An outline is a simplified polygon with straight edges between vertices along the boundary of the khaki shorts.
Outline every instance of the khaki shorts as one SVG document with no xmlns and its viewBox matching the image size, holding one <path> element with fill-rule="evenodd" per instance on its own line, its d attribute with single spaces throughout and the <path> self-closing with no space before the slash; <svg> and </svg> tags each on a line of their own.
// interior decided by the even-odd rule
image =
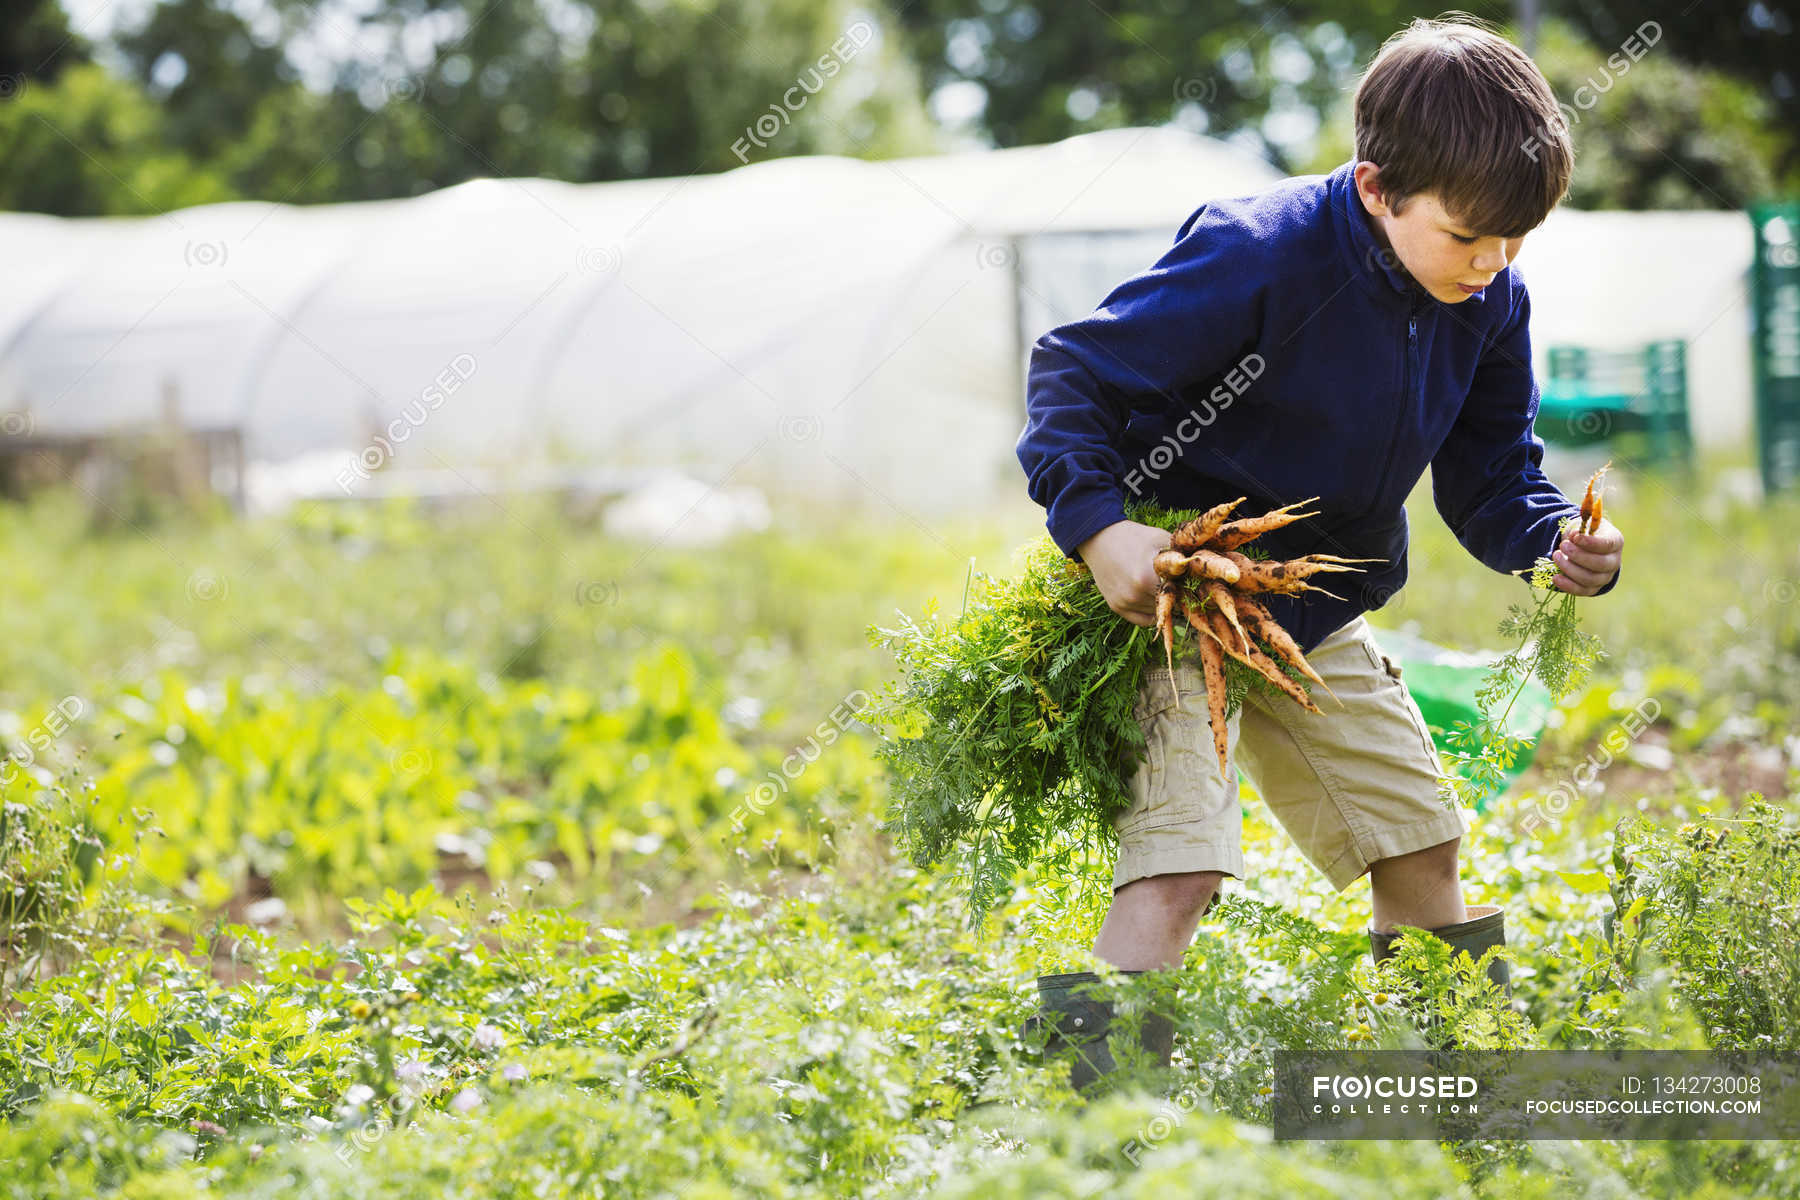
<svg viewBox="0 0 1800 1200">
<path fill-rule="evenodd" d="M 1147 666 L 1134 711 L 1146 738 L 1147 754 L 1131 781 L 1132 805 L 1115 819 L 1120 841 L 1113 888 L 1150 876 L 1179 872 L 1219 871 L 1243 879 L 1242 814 L 1235 775 L 1239 762 L 1268 807 L 1308 860 L 1340 891 L 1378 860 L 1423 849 L 1458 837 L 1471 827 L 1461 807 L 1446 808 L 1437 794 L 1443 766 L 1420 712 L 1400 677 L 1400 669 L 1377 648 L 1365 618 L 1359 616 L 1327 638 L 1306 658 L 1342 703 L 1342 707 L 1314 683 L 1312 696 L 1324 715 L 1310 714 L 1285 697 L 1271 699 L 1253 691 L 1227 723 L 1230 785 L 1221 774 L 1209 724 L 1204 679 L 1194 654 L 1176 658 L 1179 709 L 1166 665 Z"/>
</svg>

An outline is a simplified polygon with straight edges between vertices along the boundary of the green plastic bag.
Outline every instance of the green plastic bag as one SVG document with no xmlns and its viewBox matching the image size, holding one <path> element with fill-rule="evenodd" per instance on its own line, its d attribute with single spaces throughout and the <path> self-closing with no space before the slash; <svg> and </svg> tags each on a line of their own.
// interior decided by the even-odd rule
<svg viewBox="0 0 1800 1200">
<path fill-rule="evenodd" d="M 1417 704 L 1440 752 L 1446 749 L 1445 732 L 1460 721 L 1474 724 L 1482 718 L 1475 697 L 1490 664 L 1502 656 L 1499 652 L 1468 653 L 1451 650 L 1403 632 L 1375 628 L 1375 638 L 1387 656 L 1401 667 L 1402 679 Z M 1528 680 L 1507 718 L 1507 731 L 1529 740 L 1505 775 L 1509 784 L 1517 780 L 1530 765 L 1553 704 L 1548 690 L 1535 679 Z M 1494 795 L 1478 795 L 1474 808 L 1483 813 Z"/>
</svg>

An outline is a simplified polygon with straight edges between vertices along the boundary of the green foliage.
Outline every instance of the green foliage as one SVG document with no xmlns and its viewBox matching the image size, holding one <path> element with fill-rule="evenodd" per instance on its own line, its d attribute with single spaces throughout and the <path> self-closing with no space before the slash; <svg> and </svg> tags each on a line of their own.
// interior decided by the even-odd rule
<svg viewBox="0 0 1800 1200">
<path fill-rule="evenodd" d="M 138 87 L 91 63 L 67 69 L 53 82 L 27 81 L 18 93 L 0 101 L 0 151 L 9 167 L 0 180 L 0 207 L 79 216 L 107 216 L 151 213 L 234 198 L 234 193 L 216 174 L 167 145 L 163 116 Z"/>
<path fill-rule="evenodd" d="M 851 690 L 887 668 L 855 635 L 901 597 L 962 594 L 962 558 L 904 530 L 825 530 L 741 539 L 732 554 L 636 556 L 564 516 L 515 512 L 490 524 L 385 507 L 321 508 L 286 521 L 159 527 L 156 540 L 91 535 L 76 511 L 0 506 L 10 599 L 0 612 L 10 730 L 72 690 L 89 702 L 60 745 L 3 783 L 0 865 L 10 883 L 51 891 L 48 954 L 7 960 L 13 992 L 0 1008 L 0 1196 L 6 1200 L 543 1197 L 1290 1195 L 1560 1200 L 1579 1195 L 1796 1196 L 1800 1166 L 1793 1143 L 1271 1144 L 1264 1110 L 1275 1049 L 1408 1046 L 1428 1037 L 1403 992 L 1430 995 L 1466 1038 L 1565 1048 L 1795 1046 L 1793 800 L 1738 812 L 1701 792 L 1633 783 L 1521 836 L 1522 797 L 1501 795 L 1463 839 L 1466 885 L 1505 907 L 1519 1019 L 1496 1010 L 1484 974 L 1432 958 L 1429 941 L 1376 969 L 1367 958 L 1367 892 L 1329 889 L 1254 802 L 1244 817 L 1247 864 L 1176 969 L 1120 983 L 1124 1022 L 1172 998 L 1177 1038 L 1169 1072 L 1127 1071 L 1115 1096 L 1082 1107 L 1022 1034 L 1034 974 L 1084 967 L 1102 897 L 1020 890 L 993 908 L 994 938 L 969 932 L 965 881 L 917 872 L 871 834 L 884 795 L 862 778 L 875 761 L 851 729 L 740 834 L 730 816 L 754 777 L 721 788 L 713 772 L 742 755 L 764 774 Z M 1631 585 L 1579 612 L 1617 650 L 1589 694 L 1658 695 L 1697 747 L 1725 728 L 1785 732 L 1797 688 L 1793 513 L 1781 502 L 1711 520 L 1646 488 L 1610 510 L 1684 548 L 1643 559 Z M 1445 643 L 1480 642 L 1493 576 L 1422 518 L 1405 612 Z M 128 879 L 205 880 L 226 892 L 267 872 L 296 907 L 331 902 L 311 927 L 264 932 L 147 907 Z M 557 885 L 428 889 L 434 859 L 418 826 L 558 865 Z M 664 894 L 712 873 L 734 880 L 664 925 L 615 902 L 618 888 Z M 402 787 L 394 752 L 416 746 L 490 808 L 445 810 L 429 776 Z M 584 877 L 560 857 L 553 829 L 574 818 L 596 853 Z M 1603 699 L 1557 732 L 1579 742 L 1612 718 Z M 1606 845 L 1617 807 L 1642 799 L 1643 817 Z M 188 591 L 196 564 L 230 586 L 203 600 Z M 623 780 L 593 791 L 563 783 L 625 770 Z M 50 773 L 79 749 L 83 783 Z M 660 784 L 631 783 L 641 751 Z"/>
<path fill-rule="evenodd" d="M 424 31 L 417 4 L 377 2 L 348 16 L 285 0 L 252 12 L 218 0 L 163 0 L 117 31 L 111 49 L 125 76 L 83 66 L 53 84 L 30 79 L 22 101 L 0 95 L 0 142 L 9 163 L 0 205 L 68 215 L 154 212 L 236 197 L 296 204 L 405 197 L 479 178 L 595 181 L 722 172 L 753 161 L 798 154 L 842 154 L 878 158 L 929 153 L 938 147 L 924 99 L 885 11 L 834 0 L 714 0 L 673 6 L 603 0 L 553 10 L 530 0 L 449 0 L 429 6 L 436 24 Z M 760 113 L 780 121 L 774 137 L 746 135 Z M 775 102 L 804 81 L 800 103 L 784 109 Z M 304 83 L 292 47 L 306 45 Z"/>
<path fill-rule="evenodd" d="M 578 883 L 673 851 L 702 876 L 727 867 L 731 847 L 785 831 L 815 843 L 832 827 L 826 811 L 855 793 L 873 766 L 862 739 L 828 724 L 830 753 L 814 737 L 804 759 L 740 743 L 719 715 L 720 698 L 697 680 L 693 660 L 676 645 L 662 645 L 632 661 L 626 686 L 609 695 L 570 685 L 496 679 L 432 655 L 395 653 L 381 666 L 379 687 L 303 695 L 234 678 L 207 689 L 169 671 L 150 686 L 123 694 L 91 719 L 97 730 L 94 820 L 107 839 L 139 810 L 155 814 L 155 835 L 133 853 L 144 880 L 219 906 L 258 876 L 291 901 L 420 885 L 440 871 L 473 871 L 504 882 L 527 868 Z"/>
<path fill-rule="evenodd" d="M 1672 831 L 1635 817 L 1624 822 L 1619 834 L 1615 890 L 1623 913 L 1644 915 L 1638 938 L 1677 967 L 1677 988 L 1702 1020 L 1707 1041 L 1718 1049 L 1760 1054 L 1800 1054 L 1800 829 L 1791 815 L 1755 795 L 1738 815 L 1687 822 Z"/>
<path fill-rule="evenodd" d="M 903 615 L 896 629 L 870 628 L 869 637 L 894 651 L 899 673 L 864 714 L 870 724 L 888 731 L 878 753 L 890 767 L 890 827 L 917 866 L 945 862 L 969 887 L 972 922 L 978 923 L 1009 890 L 1017 874 L 1035 864 L 1046 888 L 1090 893 L 1104 887 L 1100 865 L 1117 842 L 1111 819 L 1130 803 L 1130 778 L 1144 756 L 1144 730 L 1133 713 L 1146 662 L 1164 656 L 1156 632 L 1113 614 L 1088 572 L 1044 537 L 1023 551 L 1023 570 L 1013 579 L 971 573 L 963 611 L 954 622 L 939 619 L 930 607 L 921 621 Z M 1253 671 L 1227 659 L 1227 714 L 1236 712 L 1251 687 L 1272 696 L 1276 689 Z M 1198 513 L 1143 505 L 1130 509 L 1131 519 L 1169 529 Z M 1177 620 L 1180 654 L 1190 654 L 1192 631 Z"/>
<path fill-rule="evenodd" d="M 1597 637 L 1581 629 L 1574 595 L 1553 587 L 1557 564 L 1547 557 L 1538 559 L 1529 576 L 1531 587 L 1543 593 L 1532 608 L 1514 604 L 1498 628 L 1501 637 L 1519 643 L 1492 665 L 1475 696 L 1483 719 L 1476 723 L 1458 721 L 1446 732 L 1444 760 L 1451 770 L 1439 783 L 1446 803 L 1475 804 L 1506 789 L 1506 774 L 1528 742 L 1524 735 L 1514 732 L 1507 723 L 1512 707 L 1530 679 L 1535 678 L 1547 688 L 1553 702 L 1561 700 L 1584 682 L 1604 653 Z"/>
<path fill-rule="evenodd" d="M 18 986 L 113 946 L 132 944 L 144 937 L 158 910 L 128 887 L 129 864 L 142 842 L 141 822 L 128 850 L 109 859 L 103 855 L 104 841 L 97 828 L 97 805 L 90 786 L 74 792 L 39 767 L 27 768 L 11 757 L 0 759 L 0 1009 L 4 1009 Z"/>
</svg>

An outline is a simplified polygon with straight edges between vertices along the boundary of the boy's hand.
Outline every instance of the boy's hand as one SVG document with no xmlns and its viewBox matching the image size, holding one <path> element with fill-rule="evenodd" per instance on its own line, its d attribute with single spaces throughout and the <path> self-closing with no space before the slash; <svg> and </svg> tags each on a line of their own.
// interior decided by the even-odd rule
<svg viewBox="0 0 1800 1200">
<path fill-rule="evenodd" d="M 1557 550 L 1552 557 L 1560 570 L 1553 580 L 1553 585 L 1563 591 L 1582 596 L 1592 596 L 1611 579 L 1620 568 L 1624 535 L 1603 516 L 1592 534 L 1572 532 L 1563 537 Z"/>
<path fill-rule="evenodd" d="M 1136 625 L 1150 626 L 1155 624 L 1155 598 L 1162 584 L 1153 566 L 1154 555 L 1170 546 L 1172 538 L 1170 531 L 1126 520 L 1114 523 L 1086 540 L 1077 549 L 1083 561 L 1091 569 L 1096 584 L 1112 610 L 1126 620 Z"/>
</svg>

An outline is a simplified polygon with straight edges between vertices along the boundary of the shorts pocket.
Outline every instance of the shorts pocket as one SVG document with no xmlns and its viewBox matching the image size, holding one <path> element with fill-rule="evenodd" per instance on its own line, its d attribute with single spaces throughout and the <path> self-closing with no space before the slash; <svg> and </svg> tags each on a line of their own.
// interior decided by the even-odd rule
<svg viewBox="0 0 1800 1200">
<path fill-rule="evenodd" d="M 1422 714 L 1403 679 L 1403 667 L 1381 652 L 1372 640 L 1364 640 L 1364 646 L 1370 658 L 1372 669 L 1378 673 L 1375 681 L 1377 690 L 1387 689 L 1403 710 L 1403 714 L 1414 729 L 1426 758 L 1433 764 L 1438 774 L 1443 774 L 1443 765 Z"/>
<path fill-rule="evenodd" d="M 1404 687 L 1401 666 L 1383 653 L 1371 639 L 1365 638 L 1361 641 L 1372 670 L 1376 673 L 1375 683 L 1380 686 Z"/>
<path fill-rule="evenodd" d="M 1172 682 L 1168 667 L 1147 667 L 1131 714 L 1145 737 L 1145 756 L 1130 780 L 1131 804 L 1114 821 L 1122 832 L 1190 821 L 1204 806 L 1208 792 L 1217 790 L 1217 764 L 1208 765 L 1213 755 L 1203 678 L 1198 665 L 1178 659 Z"/>
</svg>

